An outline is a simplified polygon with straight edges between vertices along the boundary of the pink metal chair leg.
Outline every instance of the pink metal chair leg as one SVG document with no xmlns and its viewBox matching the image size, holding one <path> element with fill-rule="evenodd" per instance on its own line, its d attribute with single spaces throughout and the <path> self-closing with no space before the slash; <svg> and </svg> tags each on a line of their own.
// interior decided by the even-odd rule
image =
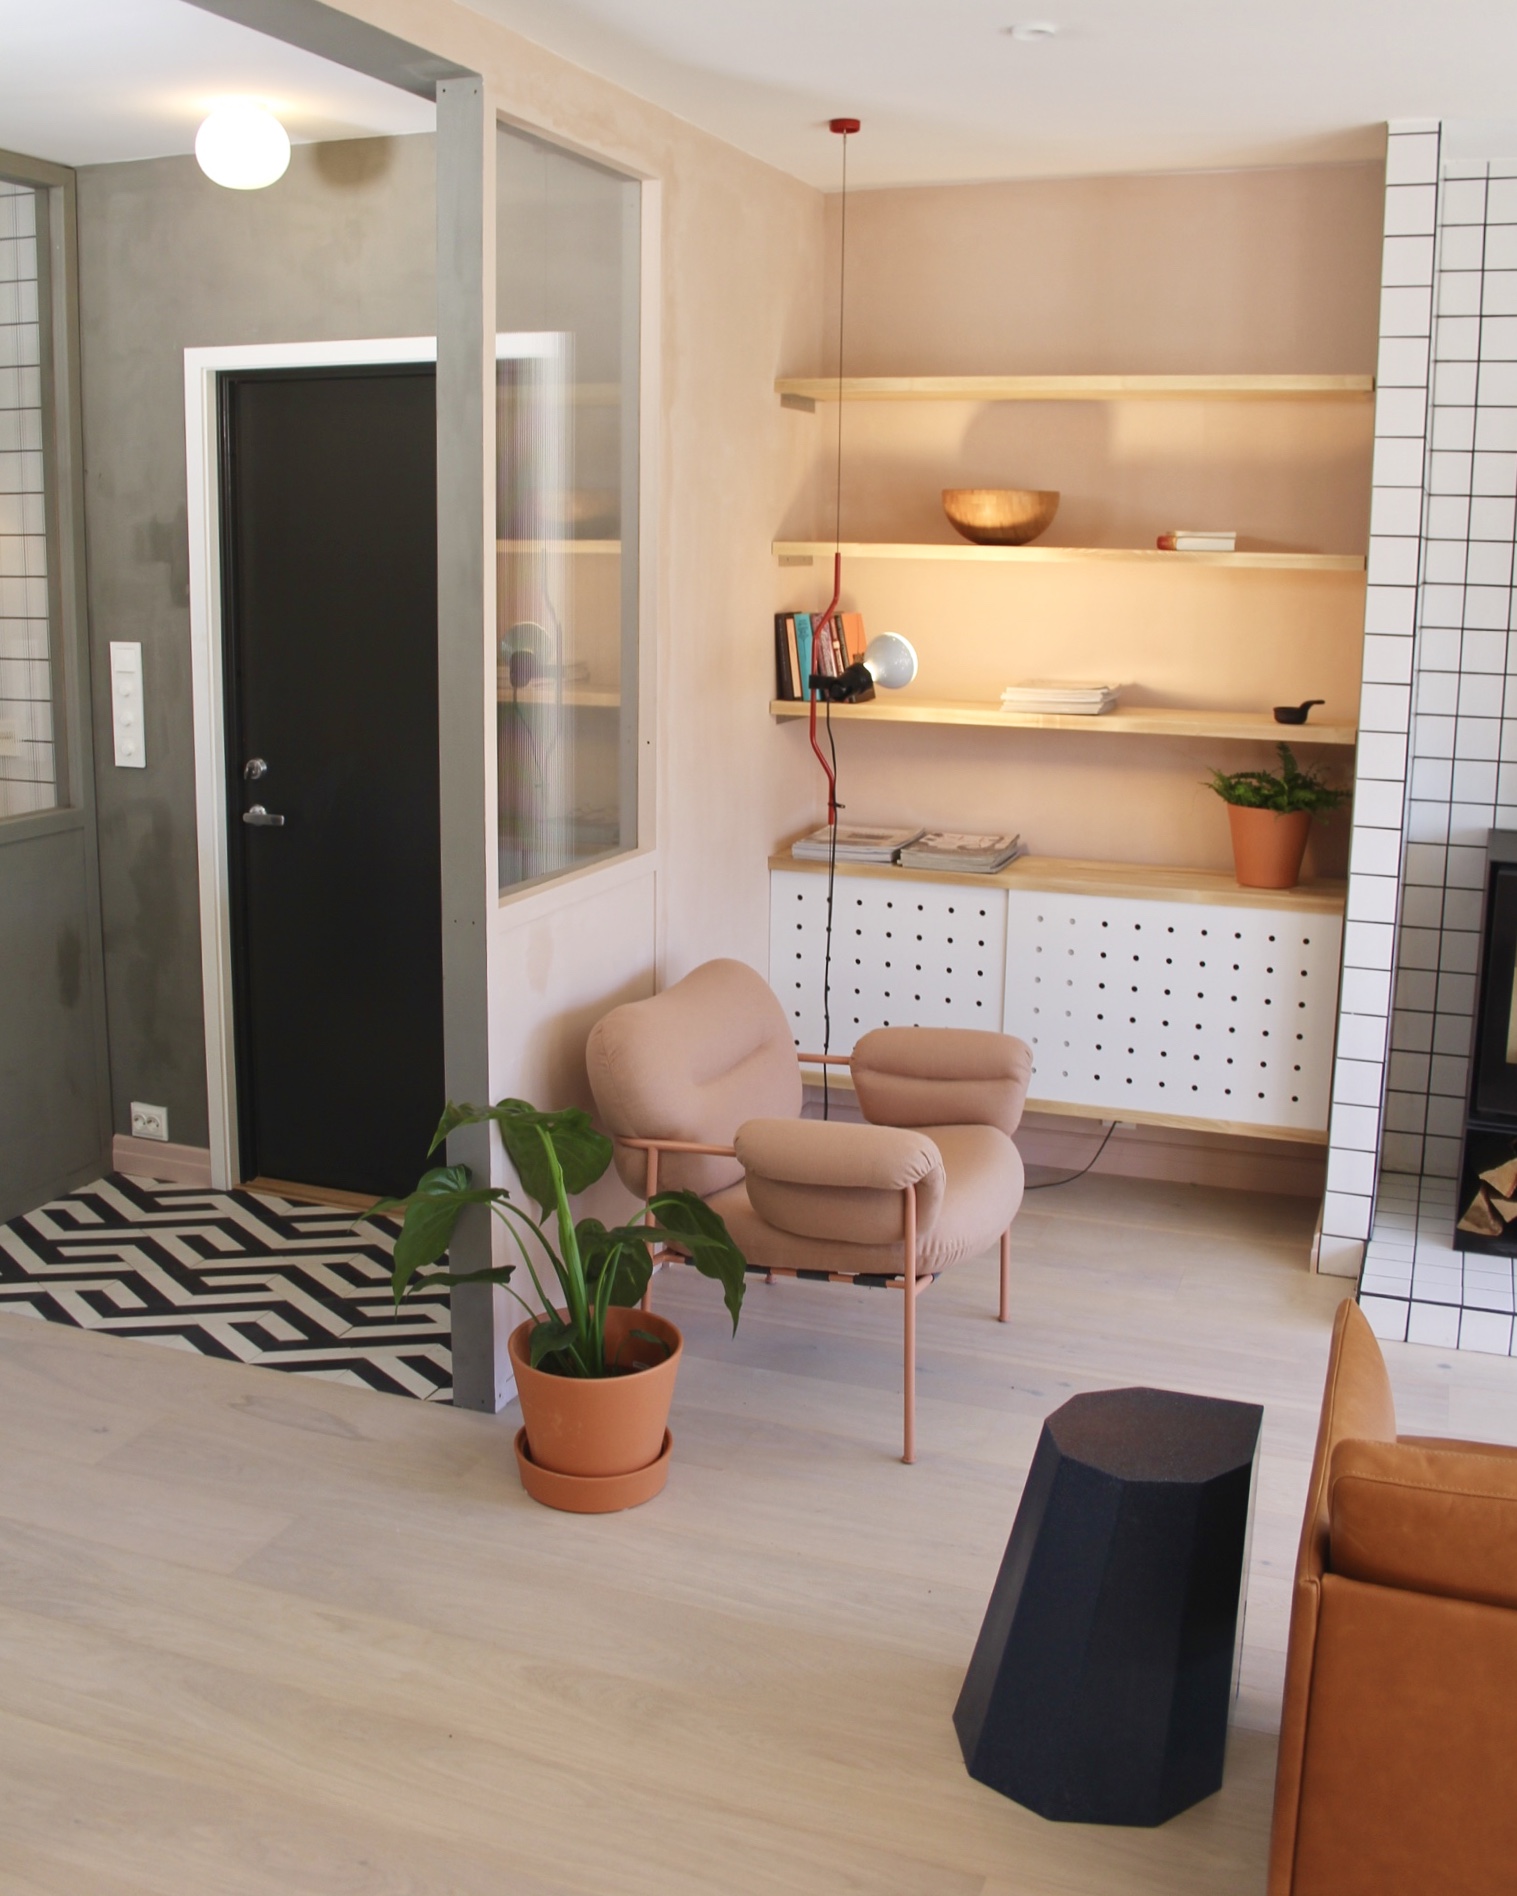
<svg viewBox="0 0 1517 1896">
<path fill-rule="evenodd" d="M 905 1274 L 903 1285 L 904 1315 L 904 1440 L 902 1460 L 908 1465 L 915 1461 L 916 1308 L 917 1294 L 916 1261 L 916 1203 L 914 1185 L 904 1188 L 904 1252 Z"/>
<path fill-rule="evenodd" d="M 1000 1266 L 999 1321 L 1005 1323 L 1009 1321 L 1010 1305 L 1011 1234 L 1009 1226 L 1000 1238 Z"/>
</svg>

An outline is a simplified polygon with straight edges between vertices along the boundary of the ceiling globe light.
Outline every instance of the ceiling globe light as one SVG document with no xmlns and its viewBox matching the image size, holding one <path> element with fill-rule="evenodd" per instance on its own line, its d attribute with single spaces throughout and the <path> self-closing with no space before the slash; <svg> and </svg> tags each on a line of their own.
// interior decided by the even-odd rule
<svg viewBox="0 0 1517 1896">
<path fill-rule="evenodd" d="M 1059 29 L 1055 23 L 1034 20 L 1015 23 L 1004 30 L 1012 39 L 1019 42 L 1032 42 L 1046 40 L 1056 36 Z"/>
<path fill-rule="evenodd" d="M 200 126 L 195 139 L 195 154 L 202 171 L 214 182 L 229 189 L 254 190 L 276 183 L 288 167 L 291 149 L 289 137 L 279 120 L 265 107 L 249 100 L 228 100 L 216 106 Z"/>
</svg>

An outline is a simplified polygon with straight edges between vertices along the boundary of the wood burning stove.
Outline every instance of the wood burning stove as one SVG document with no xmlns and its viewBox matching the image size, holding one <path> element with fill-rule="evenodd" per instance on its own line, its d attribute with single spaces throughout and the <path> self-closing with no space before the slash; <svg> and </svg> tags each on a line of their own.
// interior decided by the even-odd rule
<svg viewBox="0 0 1517 1896">
<path fill-rule="evenodd" d="M 1489 838 L 1481 949 L 1470 1078 L 1463 1147 L 1456 1244 L 1465 1250 L 1517 1255 L 1517 831 L 1492 831 Z"/>
</svg>

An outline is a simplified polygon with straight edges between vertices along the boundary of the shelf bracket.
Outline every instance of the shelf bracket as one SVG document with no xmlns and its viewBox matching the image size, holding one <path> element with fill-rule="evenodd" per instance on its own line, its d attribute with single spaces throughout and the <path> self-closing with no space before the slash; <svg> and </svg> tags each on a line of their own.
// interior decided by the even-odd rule
<svg viewBox="0 0 1517 1896">
<path fill-rule="evenodd" d="M 814 413 L 817 405 L 815 400 L 808 396 L 786 392 L 780 395 L 780 405 L 785 408 L 807 413 Z"/>
</svg>

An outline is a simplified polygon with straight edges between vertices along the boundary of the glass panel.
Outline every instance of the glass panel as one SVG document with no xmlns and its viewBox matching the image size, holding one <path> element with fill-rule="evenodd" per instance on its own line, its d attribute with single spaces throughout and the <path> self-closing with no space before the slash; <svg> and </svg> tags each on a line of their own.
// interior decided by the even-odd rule
<svg viewBox="0 0 1517 1896">
<path fill-rule="evenodd" d="M 53 808 L 57 801 L 50 651 L 49 555 L 45 485 L 42 344 L 47 285 L 39 264 L 38 228 L 46 214 L 45 199 L 34 189 L 0 179 L 0 818 Z"/>
<path fill-rule="evenodd" d="M 498 135 L 497 388 L 499 879 L 502 890 L 563 872 L 636 845 L 639 187 L 583 159 L 502 127 Z"/>
</svg>

